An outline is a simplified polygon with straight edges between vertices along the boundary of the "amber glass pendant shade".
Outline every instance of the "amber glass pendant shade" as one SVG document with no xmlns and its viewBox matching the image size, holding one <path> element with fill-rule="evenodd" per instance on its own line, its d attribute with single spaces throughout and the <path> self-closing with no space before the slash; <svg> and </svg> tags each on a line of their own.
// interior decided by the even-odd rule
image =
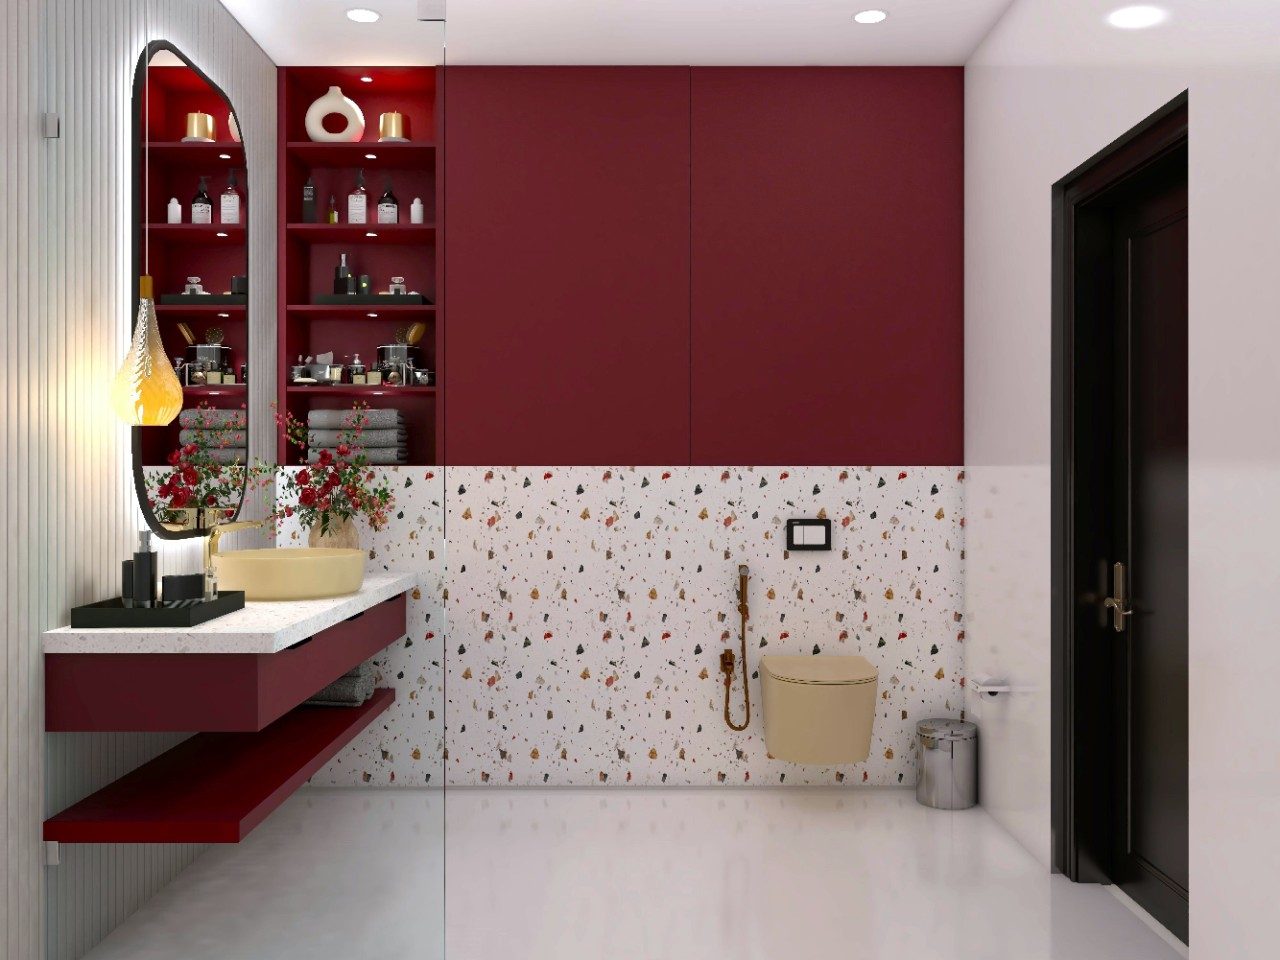
<svg viewBox="0 0 1280 960">
<path fill-rule="evenodd" d="M 172 422 L 180 413 L 183 403 L 183 389 L 164 350 L 154 310 L 152 277 L 142 276 L 139 283 L 140 295 L 138 314 L 130 348 L 114 379 L 111 394 L 112 406 L 122 421 L 134 426 L 163 426 Z"/>
</svg>

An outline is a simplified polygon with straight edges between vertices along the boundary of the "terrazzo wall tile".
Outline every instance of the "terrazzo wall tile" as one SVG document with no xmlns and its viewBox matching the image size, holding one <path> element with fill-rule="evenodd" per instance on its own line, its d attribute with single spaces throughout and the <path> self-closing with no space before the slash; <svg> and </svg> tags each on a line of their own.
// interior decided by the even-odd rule
<svg viewBox="0 0 1280 960">
<path fill-rule="evenodd" d="M 524 468 L 448 468 L 445 494 L 448 530 L 447 775 L 448 784 L 578 785 L 621 784 L 908 784 L 914 781 L 913 724 L 929 715 L 961 715 L 963 651 L 963 472 L 957 468 Z M 769 759 L 762 740 L 757 662 L 763 653 L 862 654 L 880 669 L 871 758 L 841 768 L 800 766 Z M 718 656 L 725 644 L 737 648 L 736 569 L 741 562 L 750 566 L 752 724 L 741 734 L 725 727 Z M 786 554 L 785 519 L 821 515 L 833 519 L 833 551 Z M 731 705 L 736 720 L 742 710 L 738 694 Z"/>
<path fill-rule="evenodd" d="M 444 722 L 443 705 L 444 477 L 439 468 L 409 467 L 374 467 L 375 471 L 386 475 L 397 502 L 390 524 L 379 532 L 360 527 L 361 546 L 368 549 L 366 571 L 417 572 L 419 588 L 411 594 L 407 608 L 407 637 L 373 658 L 377 686 L 394 688 L 396 695 L 393 705 L 309 781 L 318 786 L 390 785 L 442 786 Z M 305 534 L 294 519 L 285 521 L 277 533 L 277 544 L 285 547 L 305 542 Z"/>
</svg>

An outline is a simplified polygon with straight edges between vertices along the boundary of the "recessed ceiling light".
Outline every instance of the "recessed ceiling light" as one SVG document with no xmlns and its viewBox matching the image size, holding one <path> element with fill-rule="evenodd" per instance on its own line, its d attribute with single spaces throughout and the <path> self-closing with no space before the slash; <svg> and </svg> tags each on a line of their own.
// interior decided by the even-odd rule
<svg viewBox="0 0 1280 960">
<path fill-rule="evenodd" d="M 855 14 L 854 19 L 858 24 L 876 24 L 884 21 L 887 17 L 887 12 L 880 10 L 873 9 L 869 10 L 865 10 Z"/>
<path fill-rule="evenodd" d="M 372 83 L 374 79 L 370 76 L 362 76 L 360 78 L 361 82 L 368 83 Z"/>
<path fill-rule="evenodd" d="M 358 23 L 370 23 L 377 22 L 381 16 L 377 11 L 365 8 L 353 8 L 346 11 L 347 18 Z"/>
<path fill-rule="evenodd" d="M 1165 21 L 1168 17 L 1167 11 L 1160 7 L 1149 5 L 1136 5 L 1119 8 L 1107 15 L 1107 21 L 1111 26 L 1121 29 L 1142 29 L 1155 26 Z"/>
</svg>

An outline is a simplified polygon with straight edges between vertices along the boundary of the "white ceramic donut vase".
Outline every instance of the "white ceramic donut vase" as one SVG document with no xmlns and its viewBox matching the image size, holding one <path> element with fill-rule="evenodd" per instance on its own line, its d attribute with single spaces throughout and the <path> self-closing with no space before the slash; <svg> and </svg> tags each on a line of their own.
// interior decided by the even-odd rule
<svg viewBox="0 0 1280 960">
<path fill-rule="evenodd" d="M 305 127 L 310 140 L 318 142 L 356 142 L 361 140 L 365 127 L 364 115 L 356 103 L 343 95 L 339 86 L 330 86 L 327 92 L 310 105 L 305 116 Z M 323 121 L 329 114 L 337 114 L 348 120 L 345 128 L 338 132 L 329 132 L 324 128 Z"/>
</svg>

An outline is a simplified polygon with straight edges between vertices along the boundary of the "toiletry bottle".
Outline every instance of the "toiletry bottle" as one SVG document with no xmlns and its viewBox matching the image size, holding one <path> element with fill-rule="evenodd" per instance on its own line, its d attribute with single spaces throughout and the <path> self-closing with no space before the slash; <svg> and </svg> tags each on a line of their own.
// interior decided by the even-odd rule
<svg viewBox="0 0 1280 960">
<path fill-rule="evenodd" d="M 180 201 L 175 197 L 168 202 L 167 209 L 167 222 L 170 224 L 178 224 L 182 223 L 182 210 Z"/>
<path fill-rule="evenodd" d="M 341 253 L 340 263 L 335 269 L 335 275 L 333 289 L 335 295 L 345 295 L 354 292 L 352 285 L 353 278 L 347 260 L 347 253 Z"/>
<path fill-rule="evenodd" d="M 399 207 L 398 200 L 393 191 L 389 175 L 385 182 L 385 190 L 378 202 L 377 211 L 377 224 L 397 224 L 399 220 Z"/>
<path fill-rule="evenodd" d="M 236 187 L 238 182 L 233 168 L 228 175 L 228 185 L 221 195 L 220 200 L 220 222 L 224 224 L 240 224 L 240 216 L 241 197 Z"/>
<path fill-rule="evenodd" d="M 157 554 L 151 548 L 152 534 L 150 530 L 141 530 L 138 535 L 138 549 L 133 556 L 133 567 L 134 581 L 133 598 L 134 606 L 148 608 L 155 606 Z"/>
<path fill-rule="evenodd" d="M 132 608 L 133 604 L 134 577 L 132 560 L 122 560 L 121 595 L 122 606 L 127 609 Z"/>
<path fill-rule="evenodd" d="M 416 224 L 424 224 L 424 206 L 421 198 L 415 197 L 411 204 L 411 223 Z"/>
<path fill-rule="evenodd" d="M 368 222 L 367 217 L 368 197 L 366 189 L 363 170 L 362 168 L 357 172 L 356 185 L 348 197 L 348 224 L 364 224 Z"/>
<path fill-rule="evenodd" d="M 212 224 L 212 204 L 207 189 L 207 176 L 200 176 L 198 187 L 191 204 L 192 216 L 190 221 L 194 224 Z"/>
<path fill-rule="evenodd" d="M 312 178 L 309 175 L 302 191 L 302 223 L 317 223 L 316 189 Z"/>
<path fill-rule="evenodd" d="M 336 199 L 332 194 L 330 198 L 329 208 L 327 214 L 327 222 L 330 224 L 339 224 L 339 215 L 336 206 Z"/>
</svg>

